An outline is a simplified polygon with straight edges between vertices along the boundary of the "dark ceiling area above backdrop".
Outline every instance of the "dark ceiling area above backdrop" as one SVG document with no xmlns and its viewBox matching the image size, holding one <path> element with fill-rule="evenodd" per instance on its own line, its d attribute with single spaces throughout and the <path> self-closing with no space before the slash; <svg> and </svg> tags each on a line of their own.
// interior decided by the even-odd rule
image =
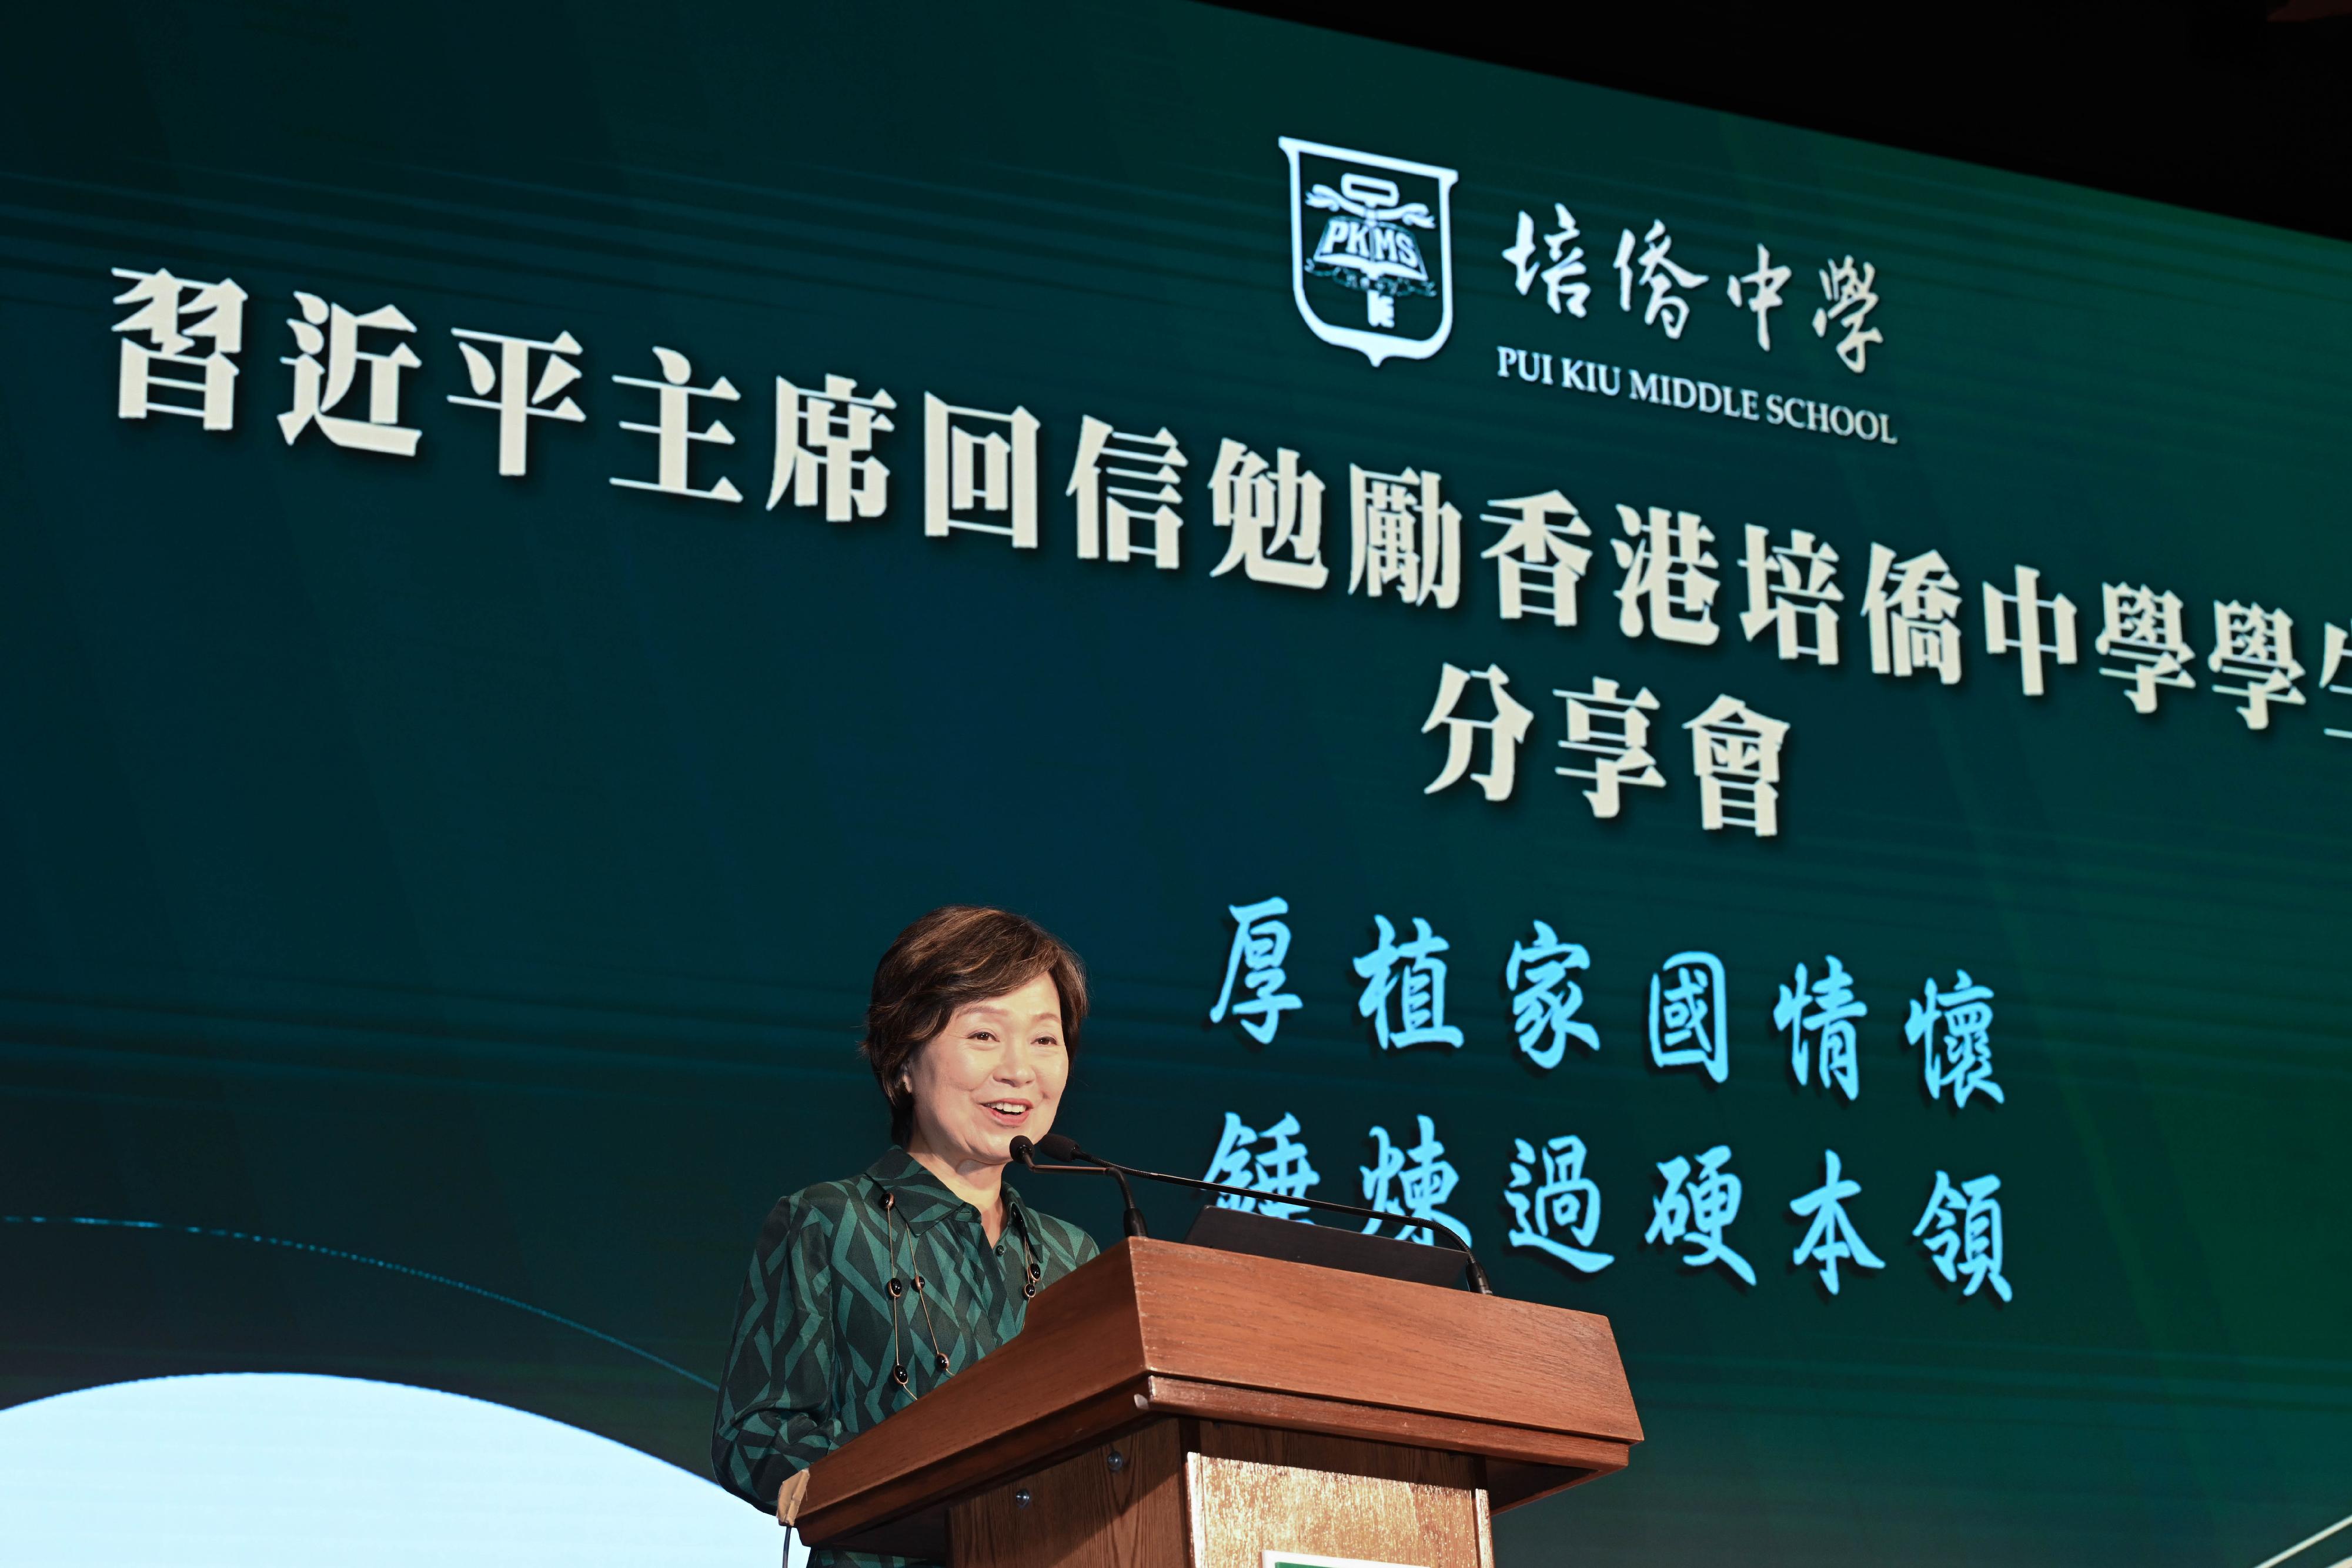
<svg viewBox="0 0 2352 1568">
<path fill-rule="evenodd" d="M 2352 238 L 2352 0 L 2064 0 L 1915 6 L 1857 3 L 1743 4 L 1737 0 L 1685 0 L 1682 4 L 1534 6 L 1500 0 L 1410 5 L 1336 0 L 1222 0 L 1235 9 L 2286 227 Z"/>
</svg>

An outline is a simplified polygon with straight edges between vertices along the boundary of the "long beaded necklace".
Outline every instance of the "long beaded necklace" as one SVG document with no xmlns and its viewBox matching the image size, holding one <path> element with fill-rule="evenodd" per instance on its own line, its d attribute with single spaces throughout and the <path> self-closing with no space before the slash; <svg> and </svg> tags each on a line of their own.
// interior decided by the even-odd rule
<svg viewBox="0 0 2352 1568">
<path fill-rule="evenodd" d="M 919 1251 L 922 1243 L 897 1215 L 895 1192 L 881 1189 L 881 1206 L 886 1215 L 886 1244 L 891 1274 L 885 1290 L 891 1301 L 893 1359 L 890 1380 L 914 1398 L 908 1366 L 902 1352 L 903 1303 L 909 1281 L 923 1320 L 924 1336 L 931 1343 L 935 1387 L 950 1374 L 950 1364 L 930 1315 L 925 1278 L 919 1268 Z M 1017 1233 L 1024 1261 L 1023 1317 L 1025 1322 L 1025 1303 L 1036 1295 L 1043 1274 L 1024 1227 L 1013 1223 L 1007 1205 L 1006 1226 Z M 908 1239 L 908 1278 L 903 1281 L 898 1273 L 898 1237 L 903 1227 Z"/>
</svg>

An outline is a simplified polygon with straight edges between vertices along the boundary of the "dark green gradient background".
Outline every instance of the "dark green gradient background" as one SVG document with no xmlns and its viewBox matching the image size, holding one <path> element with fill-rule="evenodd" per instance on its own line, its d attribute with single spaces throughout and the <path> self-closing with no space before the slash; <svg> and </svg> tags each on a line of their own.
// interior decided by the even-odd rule
<svg viewBox="0 0 2352 1568">
<path fill-rule="evenodd" d="M 2103 580 L 2179 591 L 2201 652 L 2216 597 L 2288 608 L 2314 672 L 2323 622 L 2352 614 L 2344 405 L 2352 255 L 2342 246 L 1192 6 L 88 5 L 18 20 L 0 88 L 0 1211 L 216 1226 L 344 1249 L 502 1291 L 714 1375 L 752 1228 L 775 1194 L 866 1164 L 886 1121 L 851 1049 L 873 957 L 923 907 L 981 899 L 1031 912 L 1087 953 L 1100 1000 L 1063 1125 L 1148 1165 L 1201 1169 L 1224 1113 L 1301 1115 L 1328 1196 L 1351 1197 L 1364 1128 L 1433 1113 L 1465 1180 L 1454 1200 L 1506 1291 L 1610 1314 L 1651 1437 L 1627 1474 L 1501 1520 L 1509 1563 L 2251 1563 L 2352 1508 L 2345 859 L 2352 702 L 2323 698 L 2251 735 L 2206 673 L 2146 720 L 2085 664 L 2030 703 L 1975 630 L 1958 688 L 1875 677 L 1852 615 L 1841 668 L 1786 667 L 1735 633 L 1705 651 L 1620 637 L 1604 555 L 1576 631 L 1499 621 L 1483 562 L 1451 614 L 1219 579 L 1204 482 L 1221 436 L 1295 448 L 1333 486 L 1328 558 L 1345 562 L 1346 466 L 1437 466 L 1456 506 L 1562 486 L 1602 527 L 1620 499 L 1703 512 L 1732 580 L 1744 523 L 1816 530 L 1841 550 L 1851 612 L 1872 542 L 1944 552 L 1969 589 L 2027 561 L 2095 619 Z M 415 1382 L 524 1406 L 701 1469 L 707 1392 L 599 1341 L 458 1291 L 323 1257 L 190 1236 L 0 1224 L 0 1401 L 171 1371 L 297 1368 Z M 1288 294 L 1284 133 L 1456 167 L 1454 338 L 1434 361 L 1371 369 L 1306 332 Z M 111 266 L 235 277 L 252 293 L 236 434 L 114 418 Z M 293 288 L 417 321 L 414 463 L 278 439 Z M 772 375 L 883 384 L 900 402 L 890 516 L 848 528 L 764 510 Z M 1045 549 L 919 532 L 922 392 L 1043 419 Z M 1076 562 L 1063 486 L 1082 413 L 1179 434 L 1192 460 L 1181 573 Z M 1890 409 L 1903 444 L 1878 449 L 1498 382 L 1496 342 Z M 442 401 L 465 386 L 451 327 L 581 338 L 588 425 L 537 424 L 528 480 L 497 477 L 491 417 Z M 1601 675 L 1657 691 L 1669 784 L 1602 825 L 1550 768 L 1561 687 Z M 734 508 L 614 489 L 652 465 L 642 392 L 656 342 L 737 383 Z M 1778 841 L 1702 834 L 1680 723 L 1724 691 L 1794 724 Z M 1588 1281 L 1502 1247 L 1508 1140 L 1575 1131 L 1591 1145 L 1614 1267 Z M 1512 802 L 1422 794 L 1443 748 L 1417 732 L 1442 662 L 1503 664 L 1538 716 Z M 1451 942 L 1462 1052 L 1377 1055 L 1352 1005 L 1372 915 L 1426 915 Z M 1929 1106 L 1900 1034 L 1905 998 L 1960 966 L 1995 988 L 2001 1106 Z M 1605 1048 L 1538 1075 L 1511 1048 L 1501 962 L 1535 917 L 1592 949 L 1586 1008 Z M 1774 985 L 1831 950 L 1869 1003 L 1859 1104 L 1794 1091 L 1769 1021 Z M 1753 1291 L 1639 1245 L 1658 1159 L 1732 1143 Z M 1957 1298 L 1907 1239 L 1936 1169 L 2003 1176 L 2014 1305 Z M 1202 1021 L 1224 963 L 1228 902 L 1289 896 L 1299 1012 L 1264 1051 Z M 1723 954 L 1737 1010 L 1727 1084 L 1646 1066 L 1645 976 L 1682 947 Z M 1826 1145 L 1865 1187 L 1851 1211 L 1888 1266 L 1832 1299 L 1787 1261 Z M 1614 235 L 1662 216 L 1708 287 L 1680 344 L 1614 309 Z M 1578 323 L 1513 295 L 1498 249 L 1558 199 L 1582 220 L 1596 308 Z M 1855 379 L 1805 327 L 1822 256 L 1876 263 L 1886 341 Z M 1796 270 L 1768 359 L 1718 291 L 1761 239 Z M 1034 1177 L 1026 1191 L 1110 1237 L 1106 1195 Z"/>
</svg>

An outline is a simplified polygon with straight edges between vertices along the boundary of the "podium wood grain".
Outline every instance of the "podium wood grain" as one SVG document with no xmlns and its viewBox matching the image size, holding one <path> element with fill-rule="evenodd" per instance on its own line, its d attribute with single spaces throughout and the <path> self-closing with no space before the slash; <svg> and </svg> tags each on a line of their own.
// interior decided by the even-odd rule
<svg viewBox="0 0 2352 1568">
<path fill-rule="evenodd" d="M 997 1486 L 952 1508 L 950 1524 L 957 1568 L 1185 1568 L 1186 1515 L 1184 1458 L 1175 1420 L 1159 1421 L 1028 1477 Z"/>
<path fill-rule="evenodd" d="M 1187 1500 L 1191 1511 L 1192 1568 L 1261 1568 L 1263 1551 L 1272 1549 L 1431 1568 L 1486 1568 L 1489 1538 L 1479 1461 L 1472 1457 L 1264 1428 L 1201 1423 L 1187 1459 Z"/>
<path fill-rule="evenodd" d="M 1017 1338 L 814 1465 L 795 1521 L 811 1544 L 946 1557 L 949 1506 L 1034 1477 L 1170 1416 L 1191 1417 L 1204 1429 L 1240 1426 L 1440 1452 L 1474 1465 L 1493 1507 L 1503 1509 L 1622 1467 L 1642 1433 L 1607 1321 L 1591 1314 L 1167 1242 L 1126 1240 L 1038 1295 Z M 1260 1462 L 1204 1448 L 1202 1461 Z M 973 1515 L 973 1529 L 999 1529 L 995 1515 Z"/>
<path fill-rule="evenodd" d="M 953 1506 L 950 1514 L 955 1568 L 1259 1568 L 1266 1548 L 1433 1568 L 1486 1568 L 1487 1532 L 1475 1459 L 1381 1444 L 1164 1418 L 1034 1474 L 989 1490 Z"/>
</svg>

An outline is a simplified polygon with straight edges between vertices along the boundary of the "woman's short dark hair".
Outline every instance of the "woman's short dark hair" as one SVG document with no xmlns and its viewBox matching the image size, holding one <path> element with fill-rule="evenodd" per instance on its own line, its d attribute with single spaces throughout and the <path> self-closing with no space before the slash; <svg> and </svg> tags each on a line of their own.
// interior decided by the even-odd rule
<svg viewBox="0 0 2352 1568">
<path fill-rule="evenodd" d="M 1074 951 L 1034 922 L 1003 909 L 950 904 L 930 911 L 905 928 L 878 962 L 873 980 L 865 1036 L 858 1045 L 890 1106 L 893 1141 L 904 1146 L 913 1127 L 913 1097 L 901 1081 L 921 1049 L 945 1029 L 959 1007 L 1014 992 L 1042 975 L 1051 976 L 1059 997 L 1065 1047 L 1075 1057 L 1088 1001 L 1083 966 Z"/>
</svg>

